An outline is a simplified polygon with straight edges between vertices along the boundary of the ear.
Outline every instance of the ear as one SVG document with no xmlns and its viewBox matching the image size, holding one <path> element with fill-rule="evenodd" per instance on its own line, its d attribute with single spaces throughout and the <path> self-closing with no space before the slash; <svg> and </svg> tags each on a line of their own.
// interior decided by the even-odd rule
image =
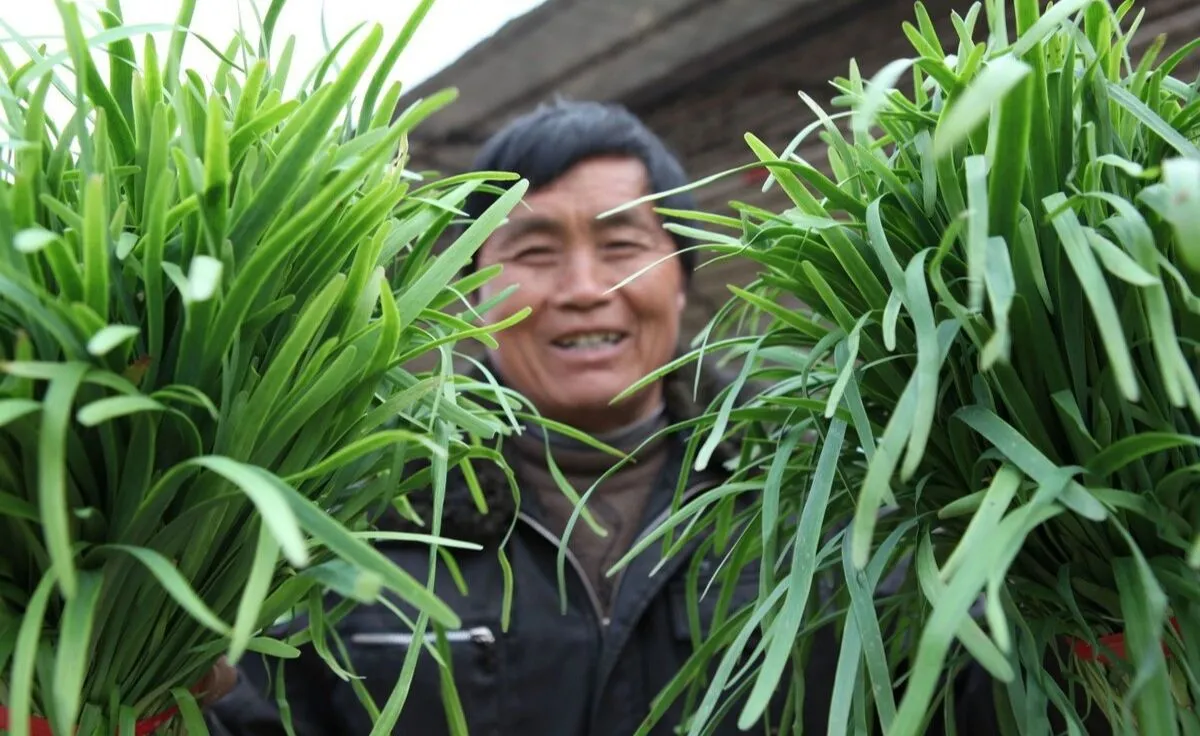
<svg viewBox="0 0 1200 736">
<path fill-rule="evenodd" d="M 676 304 L 678 313 L 681 315 L 685 312 L 687 305 L 687 287 L 685 287 L 680 289 L 677 295 Z"/>
</svg>

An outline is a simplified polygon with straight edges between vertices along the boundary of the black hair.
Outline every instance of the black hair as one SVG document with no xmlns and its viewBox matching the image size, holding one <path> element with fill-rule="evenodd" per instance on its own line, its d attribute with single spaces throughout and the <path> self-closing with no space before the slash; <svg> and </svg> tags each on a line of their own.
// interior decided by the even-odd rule
<svg viewBox="0 0 1200 736">
<path fill-rule="evenodd" d="M 510 122 L 484 144 L 473 163 L 473 171 L 511 171 L 528 180 L 531 191 L 547 186 L 583 160 L 604 156 L 630 156 L 640 160 L 647 171 L 650 193 L 658 193 L 685 186 L 690 182 L 681 163 L 660 138 L 626 108 L 618 104 L 589 101 L 559 100 L 542 105 Z M 695 263 L 695 252 L 687 249 L 695 244 L 692 239 L 670 232 L 680 252 L 678 257 L 686 278 L 690 279 Z M 473 219 L 479 217 L 495 199 L 495 193 L 476 191 L 466 201 L 462 209 Z M 656 201 L 655 206 L 679 210 L 693 210 L 697 207 L 689 192 L 671 194 Z M 510 183 L 495 183 L 502 188 Z M 677 218 L 665 217 L 670 223 Z"/>
</svg>

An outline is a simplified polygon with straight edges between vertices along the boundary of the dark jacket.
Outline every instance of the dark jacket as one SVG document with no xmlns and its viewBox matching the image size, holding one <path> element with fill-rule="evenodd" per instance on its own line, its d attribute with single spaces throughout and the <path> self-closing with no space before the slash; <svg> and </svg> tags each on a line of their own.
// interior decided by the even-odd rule
<svg viewBox="0 0 1200 736">
<path fill-rule="evenodd" d="M 586 578 L 569 563 L 566 572 L 566 612 L 561 609 L 556 567 L 559 541 L 540 520 L 534 494 L 523 494 L 519 514 L 504 475 L 475 466 L 490 509 L 486 516 L 477 511 L 463 476 L 454 472 L 447 487 L 442 536 L 484 545 L 481 552 L 453 551 L 465 594 L 444 562 L 439 560 L 435 591 L 462 619 L 462 629 L 447 634 L 453 672 L 469 735 L 628 736 L 636 731 L 659 691 L 670 682 L 693 652 L 685 585 L 696 544 L 670 557 L 660 570 L 662 544 L 654 543 L 623 572 L 609 617 L 605 617 Z M 337 677 L 310 647 L 304 647 L 302 656 L 283 665 L 287 699 L 297 736 L 366 736 L 372 722 L 349 683 Z M 381 709 L 399 678 L 411 643 L 410 627 L 382 605 L 359 605 L 336 627 L 363 685 Z M 284 735 L 271 686 L 279 661 L 247 654 L 237 689 L 212 709 L 213 732 L 242 736 Z M 439 669 L 426 651 L 422 653 L 395 733 L 416 736 L 448 734 Z M 642 529 L 653 529 L 669 512 L 680 473 L 685 441 L 675 436 L 669 444 L 670 458 L 648 503 Z M 691 402 L 692 382 L 681 375 L 670 381 L 666 390 L 669 420 L 678 421 L 695 416 L 722 385 L 705 383 L 698 402 Z M 421 580 L 427 579 L 430 561 L 426 545 L 385 542 L 376 545 L 396 564 Z M 517 523 L 505 549 L 514 575 L 510 627 L 503 633 L 504 574 L 497 553 L 515 513 Z M 747 565 L 727 612 L 733 613 L 757 596 L 758 564 Z M 686 500 L 720 483 L 722 475 L 708 472 L 692 475 Z M 652 733 L 667 736 L 679 722 L 683 699 Z M 700 600 L 701 624 L 710 625 L 718 599 L 715 593 Z M 411 499 L 423 517 L 428 518 L 427 494 L 414 494 Z M 737 734 L 735 713 L 715 736 Z M 699 562 L 701 579 L 721 561 L 714 558 Z M 729 454 L 719 452 L 709 465 L 718 471 Z"/>
<path fill-rule="evenodd" d="M 461 475 L 452 476 L 447 492 L 442 535 L 484 545 L 483 552 L 453 552 L 466 592 L 460 589 L 445 562 L 439 560 L 435 593 L 460 615 L 462 628 L 447 635 L 453 676 L 470 736 L 632 736 L 648 712 L 655 697 L 677 674 L 694 651 L 687 604 L 688 569 L 696 554 L 696 544 L 670 557 L 660 570 L 662 544 L 653 544 L 624 571 L 610 616 L 606 621 L 584 576 L 569 564 L 566 577 L 566 612 L 561 611 L 556 569 L 559 542 L 539 520 L 534 494 L 524 494 L 519 514 L 501 473 L 479 472 L 490 514 L 479 514 Z M 300 658 L 284 664 L 286 691 L 296 736 L 367 736 L 372 723 L 350 684 L 336 676 L 308 646 Z M 412 641 L 409 626 L 382 605 L 361 605 L 336 626 L 350 660 L 376 705 L 383 708 L 399 678 Z M 215 707 L 211 715 L 214 733 L 231 736 L 284 736 L 271 686 L 279 661 L 247 655 L 238 688 Z M 449 735 L 440 671 L 427 652 L 422 652 L 395 733 L 407 736 Z M 813 657 L 805 678 L 804 733 L 824 733 L 839 650 L 831 627 L 815 637 Z M 651 529 L 668 513 L 682 467 L 683 439 L 672 442 L 672 456 L 648 505 L 643 529 Z M 721 387 L 717 382 L 704 385 L 698 402 L 691 402 L 692 382 L 685 376 L 668 379 L 668 417 L 675 422 L 694 416 Z M 427 546 L 387 542 L 378 545 L 391 560 L 420 580 L 427 578 L 430 560 Z M 517 522 L 506 548 L 513 575 L 511 626 L 502 632 L 504 575 L 496 552 L 516 513 Z M 758 597 L 758 563 L 746 564 L 726 611 L 733 613 Z M 685 698 L 680 698 L 652 732 L 654 736 L 672 736 L 680 722 Z M 711 471 L 692 477 L 688 498 L 720 483 L 722 476 Z M 708 630 L 719 598 L 715 591 L 699 600 L 699 622 Z M 740 708 L 731 709 L 712 736 L 735 736 Z M 427 497 L 413 495 L 414 506 L 428 519 Z M 700 559 L 701 581 L 720 559 Z M 987 732 L 964 720 L 959 731 L 979 736 Z M 726 453 L 717 453 L 709 467 L 719 471 Z M 964 682 L 964 688 L 989 690 L 986 683 Z"/>
</svg>

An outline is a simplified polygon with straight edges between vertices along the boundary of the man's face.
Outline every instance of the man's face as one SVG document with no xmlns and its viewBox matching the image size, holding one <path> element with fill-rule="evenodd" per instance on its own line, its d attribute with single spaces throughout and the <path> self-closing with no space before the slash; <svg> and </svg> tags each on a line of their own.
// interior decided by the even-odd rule
<svg viewBox="0 0 1200 736">
<path fill-rule="evenodd" d="M 552 183 L 530 193 L 480 249 L 479 267 L 502 264 L 503 273 L 480 290 L 483 300 L 515 283 L 517 290 L 484 317 L 490 322 L 499 321 L 526 307 L 533 308 L 527 319 L 497 335 L 499 346 L 490 356 L 509 386 L 525 395 L 547 417 L 593 433 L 616 429 L 653 413 L 662 401 L 658 384 L 614 406 L 610 402 L 626 388 L 673 358 L 685 303 L 683 270 L 676 257 L 641 272 L 675 251 L 675 244 L 649 203 L 601 220 L 596 216 L 649 193 L 647 170 L 637 158 L 607 157 L 582 161 Z M 628 277 L 641 275 L 616 291 L 608 291 Z"/>
</svg>

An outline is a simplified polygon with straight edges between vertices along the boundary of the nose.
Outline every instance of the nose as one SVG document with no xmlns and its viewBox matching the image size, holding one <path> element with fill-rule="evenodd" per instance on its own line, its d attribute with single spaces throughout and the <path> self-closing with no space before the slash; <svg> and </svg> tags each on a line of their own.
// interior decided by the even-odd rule
<svg viewBox="0 0 1200 736">
<path fill-rule="evenodd" d="M 556 299 L 559 306 L 580 309 L 588 309 L 607 303 L 611 298 L 609 290 L 614 284 L 609 270 L 592 248 L 582 248 L 574 251 L 565 261 L 560 277 L 562 282 L 555 291 Z"/>
</svg>

